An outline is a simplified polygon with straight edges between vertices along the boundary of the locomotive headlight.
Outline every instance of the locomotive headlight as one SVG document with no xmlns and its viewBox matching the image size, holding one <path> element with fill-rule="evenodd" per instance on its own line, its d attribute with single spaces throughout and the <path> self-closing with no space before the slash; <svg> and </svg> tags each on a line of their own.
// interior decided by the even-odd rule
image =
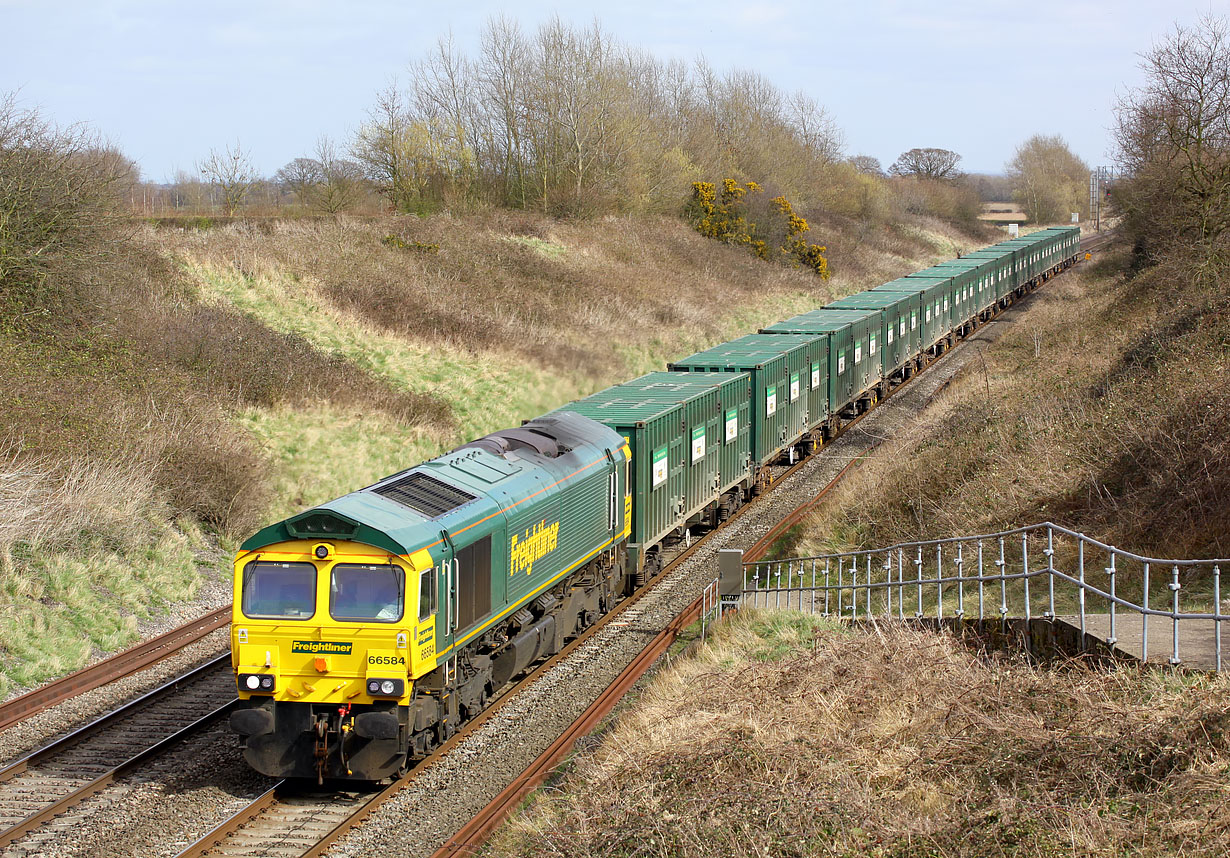
<svg viewBox="0 0 1230 858">
<path fill-rule="evenodd" d="M 404 694 L 405 684 L 404 680 L 396 679 L 369 678 L 366 682 L 366 688 L 368 695 L 372 696 L 391 697 L 399 697 Z"/>
<path fill-rule="evenodd" d="M 246 690 L 250 692 L 272 693 L 275 687 L 276 681 L 276 677 L 272 675 L 262 674 L 244 674 L 240 673 L 238 677 L 238 684 L 241 690 Z"/>
</svg>

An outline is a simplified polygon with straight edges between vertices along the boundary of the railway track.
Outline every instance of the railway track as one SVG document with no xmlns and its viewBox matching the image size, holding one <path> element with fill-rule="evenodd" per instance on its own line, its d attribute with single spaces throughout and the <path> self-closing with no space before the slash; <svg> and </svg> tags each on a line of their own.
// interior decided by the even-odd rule
<svg viewBox="0 0 1230 858">
<path fill-rule="evenodd" d="M 228 654 L 212 660 L 22 758 L 0 770 L 0 848 L 7 847 L 37 831 L 43 825 L 111 785 L 117 778 L 135 771 L 156 756 L 226 716 L 237 702 Z"/>
<path fill-rule="evenodd" d="M 0 730 L 5 728 L 59 703 L 130 675 L 151 666 L 230 623 L 231 606 L 227 605 L 172 630 L 10 700 L 0 705 Z"/>
</svg>

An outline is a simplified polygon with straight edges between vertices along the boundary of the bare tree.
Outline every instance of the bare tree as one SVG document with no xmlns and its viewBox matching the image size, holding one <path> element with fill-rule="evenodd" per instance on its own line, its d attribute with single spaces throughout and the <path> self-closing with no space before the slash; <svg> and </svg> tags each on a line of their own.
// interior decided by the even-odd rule
<svg viewBox="0 0 1230 858">
<path fill-rule="evenodd" d="M 505 201 L 526 205 L 527 200 L 527 170 L 530 154 L 525 136 L 523 108 L 529 83 L 531 48 L 516 21 L 501 16 L 490 19 L 482 34 L 481 57 L 476 69 L 483 111 L 488 117 L 487 157 L 494 173 L 502 177 Z"/>
<path fill-rule="evenodd" d="M 240 144 L 238 140 L 233 147 L 228 144 L 221 152 L 212 148 L 206 158 L 197 165 L 199 171 L 205 180 L 217 190 L 225 213 L 229 216 L 233 215 L 244 203 L 246 196 L 258 177 L 248 153 L 243 150 Z"/>
<path fill-rule="evenodd" d="M 314 207 L 329 214 L 336 214 L 351 209 L 363 195 L 364 187 L 363 169 L 357 162 L 340 156 L 334 143 L 325 135 L 318 140 L 315 160 L 319 167 L 319 174 L 322 180 L 316 190 L 313 203 Z"/>
<path fill-rule="evenodd" d="M 800 89 L 785 100 L 787 115 L 797 131 L 800 141 L 815 157 L 820 163 L 831 164 L 840 160 L 844 142 L 843 135 L 834 118 L 811 96 Z"/>
<path fill-rule="evenodd" d="M 702 60 L 692 69 L 680 62 L 663 62 L 619 43 L 595 25 L 579 29 L 556 17 L 528 36 L 506 18 L 488 20 L 477 57 L 469 59 L 447 37 L 411 68 L 409 88 L 404 95 L 393 85 L 381 94 L 353 149 L 370 179 L 402 209 L 483 199 L 551 211 L 676 210 L 692 181 L 734 175 L 766 182 L 806 204 L 835 199 L 828 189 L 851 173 L 841 162 L 841 135 L 832 119 L 814 99 L 802 93 L 786 96 L 761 74 L 736 70 L 719 76 Z"/>
<path fill-rule="evenodd" d="M 305 206 L 311 206 L 312 197 L 317 187 L 324 181 L 320 163 L 314 158 L 300 157 L 293 160 L 278 170 L 274 178 L 284 189 L 294 195 L 297 202 Z"/>
<path fill-rule="evenodd" d="M 378 94 L 375 106 L 369 111 L 368 120 L 359 131 L 351 152 L 363 169 L 366 177 L 397 211 L 412 211 L 420 191 L 416 184 L 411 149 L 411 139 L 415 124 L 407 101 L 401 92 L 396 80 L 391 80 Z"/>
<path fill-rule="evenodd" d="M 1067 220 L 1068 213 L 1087 209 L 1087 187 L 1089 167 L 1069 149 L 1061 136 L 1035 135 L 1019 146 L 1007 166 L 1008 177 L 1013 181 L 1014 195 L 1032 222 L 1043 223 Z"/>
<path fill-rule="evenodd" d="M 884 176 L 884 171 L 878 158 L 866 155 L 856 155 L 849 159 L 850 164 L 860 173 L 876 176 Z"/>
<path fill-rule="evenodd" d="M 8 287 L 31 288 L 41 283 L 58 259 L 76 263 L 108 257 L 124 238 L 117 230 L 131 179 L 132 163 L 83 126 L 57 127 L 34 110 L 20 108 L 13 94 L 0 95 L 0 299 Z"/>
<path fill-rule="evenodd" d="M 1212 250 L 1230 226 L 1230 37 L 1225 19 L 1207 16 L 1194 28 L 1178 27 L 1142 58 L 1144 84 L 1123 97 L 1116 109 L 1116 135 L 1120 162 L 1129 178 L 1115 194 L 1127 217 L 1126 227 L 1142 248 L 1174 239 L 1193 242 Z"/>
<path fill-rule="evenodd" d="M 901 154 L 888 170 L 894 175 L 905 176 L 913 176 L 925 179 L 952 179 L 959 178 L 961 174 L 957 168 L 961 156 L 957 153 L 949 150 L 936 148 L 915 148 Z"/>
</svg>

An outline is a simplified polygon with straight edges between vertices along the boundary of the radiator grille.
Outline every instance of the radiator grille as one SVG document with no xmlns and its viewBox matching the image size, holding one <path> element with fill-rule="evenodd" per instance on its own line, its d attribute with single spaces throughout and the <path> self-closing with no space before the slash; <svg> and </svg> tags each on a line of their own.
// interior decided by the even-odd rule
<svg viewBox="0 0 1230 858">
<path fill-rule="evenodd" d="M 414 473 L 395 481 L 372 489 L 373 492 L 433 519 L 474 500 L 475 496 L 423 473 Z"/>
</svg>

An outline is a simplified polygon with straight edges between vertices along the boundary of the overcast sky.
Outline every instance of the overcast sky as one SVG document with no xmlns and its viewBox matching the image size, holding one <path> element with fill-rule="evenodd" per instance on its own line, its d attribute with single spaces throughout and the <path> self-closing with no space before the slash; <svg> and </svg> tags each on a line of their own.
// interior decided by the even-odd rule
<svg viewBox="0 0 1230 858">
<path fill-rule="evenodd" d="M 465 3 L 352 0 L 348 2 L 117 0 L 98 2 L 0 0 L 0 24 L 6 36 L 0 55 L 0 93 L 16 91 L 23 105 L 38 107 L 58 122 L 89 122 L 140 163 L 145 178 L 163 180 L 237 138 L 265 175 L 312 149 L 321 133 L 346 141 L 362 121 L 376 91 L 450 31 L 460 46 L 471 49 L 487 17 L 506 12 L 529 32 L 554 13 L 583 27 L 597 18 L 610 33 L 657 55 L 690 60 L 702 54 L 718 69 L 741 67 L 762 72 L 785 91 L 804 89 L 827 107 L 845 133 L 848 154 L 871 154 L 887 165 L 906 148 L 932 146 L 957 150 L 969 172 L 1000 172 L 1016 146 L 1033 133 L 1060 133 L 1090 165 L 1111 163 L 1110 125 L 1115 97 L 1139 80 L 1138 55 L 1176 24 L 1192 25 L 1204 12 L 1230 16 L 1230 0 L 1032 0 L 1012 3 L 987 0 L 841 0 L 837 2 L 583 2 Z"/>
</svg>

